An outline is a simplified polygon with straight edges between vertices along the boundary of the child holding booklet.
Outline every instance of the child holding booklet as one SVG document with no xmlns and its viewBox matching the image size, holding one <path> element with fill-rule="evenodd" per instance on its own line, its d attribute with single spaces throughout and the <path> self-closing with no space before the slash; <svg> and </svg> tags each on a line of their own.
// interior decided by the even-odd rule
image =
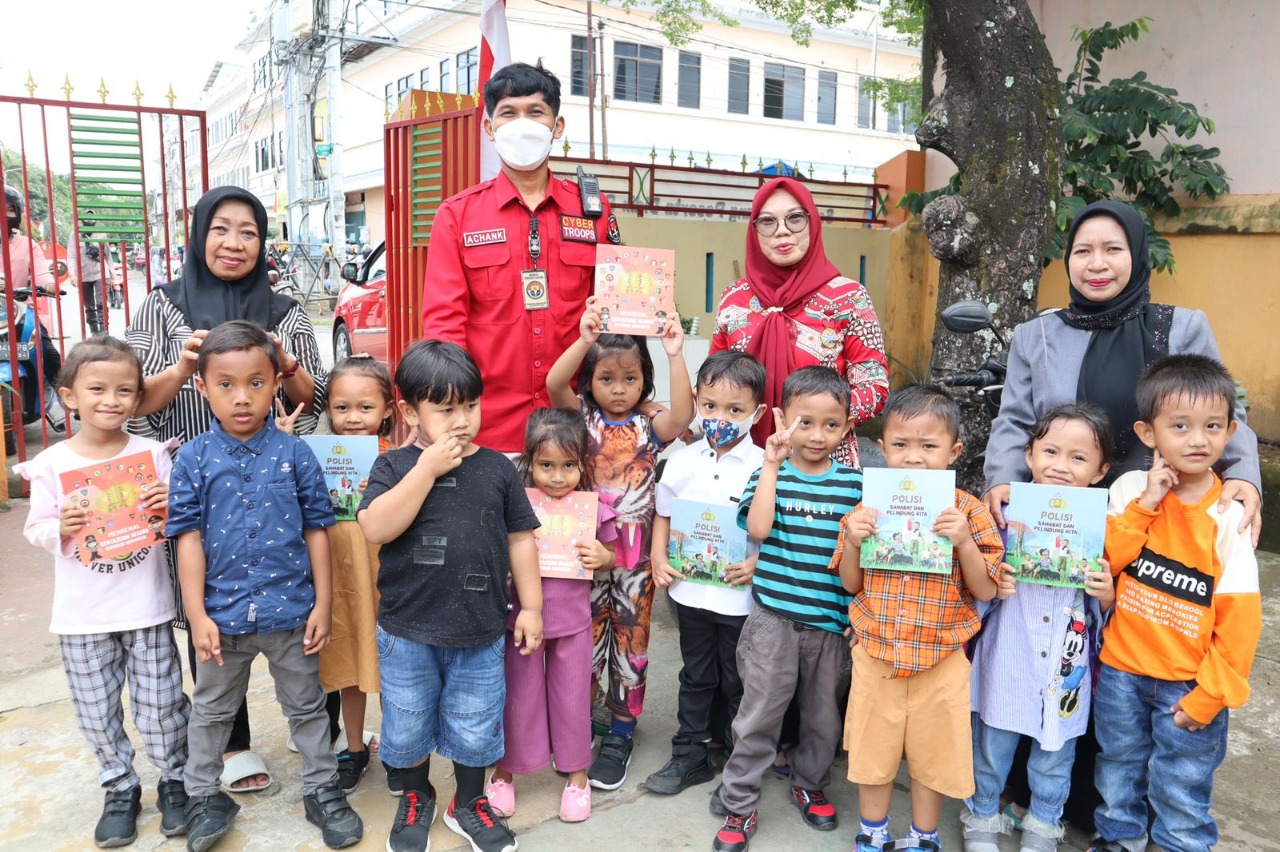
<svg viewBox="0 0 1280 852">
<path fill-rule="evenodd" d="M 1030 809 L 1022 821 L 1021 852 L 1054 852 L 1064 832 L 1060 821 L 1070 788 L 1076 738 L 1084 733 L 1090 715 L 1094 660 L 1103 614 L 1114 604 L 1114 587 L 1108 570 L 1086 570 L 1083 589 L 1016 581 L 1011 565 L 1001 565 L 999 602 L 986 616 L 984 629 L 973 654 L 971 684 L 975 793 L 965 801 L 969 810 L 963 817 L 965 852 L 998 852 L 998 835 L 1008 831 L 1011 817 L 1000 813 L 1000 801 L 1021 735 L 1033 740 L 1027 766 L 1031 789 Z M 1098 483 L 1107 472 L 1113 448 L 1112 430 L 1104 411 L 1088 402 L 1060 405 L 1045 412 L 1033 428 L 1025 453 L 1033 482 L 1064 487 L 1086 487 Z M 1048 558 L 1047 548 L 1041 548 L 1038 566 Z"/>
<path fill-rule="evenodd" d="M 157 800 L 163 836 L 186 834 L 184 771 L 188 756 L 187 727 L 191 706 L 183 692 L 181 664 L 170 623 L 175 615 L 175 598 L 164 546 L 145 546 L 121 560 L 83 564 L 75 542 L 91 513 L 63 488 L 62 474 L 102 465 L 138 453 L 148 453 L 158 477 L 154 485 L 143 485 L 139 503 L 151 512 L 167 506 L 171 446 L 123 431 L 143 394 L 142 366 L 130 348 L 116 338 L 99 336 L 75 345 L 57 377 L 60 401 L 81 426 L 68 440 L 51 446 L 30 461 L 16 465 L 14 471 L 31 482 L 30 511 L 23 531 L 28 541 L 53 554 L 55 575 L 51 632 L 57 634 L 76 721 L 91 746 L 99 764 L 98 782 L 106 789 L 104 808 L 93 837 L 98 847 L 124 846 L 136 840 L 142 783 L 133 766 L 135 751 L 124 729 L 123 690 L 128 680 L 132 714 L 150 759 L 161 770 Z"/>
<path fill-rule="evenodd" d="M 736 660 L 738 638 L 752 607 L 751 582 L 759 546 L 749 542 L 747 560 L 718 569 L 733 589 L 694 583 L 673 568 L 668 560 L 673 502 L 678 499 L 721 505 L 736 505 L 751 477 L 763 462 L 763 450 L 754 443 L 750 430 L 762 414 L 766 373 L 759 361 L 745 353 L 728 350 L 709 355 L 697 373 L 696 408 L 701 420 L 703 440 L 678 449 L 669 460 L 657 488 L 652 554 L 655 585 L 667 589 L 676 611 L 683 665 L 679 676 L 678 731 L 672 739 L 672 758 L 644 782 L 651 792 L 675 795 L 692 785 L 708 782 L 715 776 L 708 759 L 707 745 L 711 740 L 731 745 L 730 731 L 713 729 L 712 705 L 717 693 L 722 693 L 727 705 L 727 724 L 731 727 L 744 691 Z"/>
<path fill-rule="evenodd" d="M 995 597 L 1003 546 L 989 510 L 976 498 L 956 488 L 954 506 L 946 508 L 932 524 L 932 533 L 948 538 L 954 547 L 952 571 L 938 575 L 861 566 L 861 541 L 878 533 L 873 507 L 860 506 L 843 518 L 838 543 L 829 568 L 839 572 L 845 588 L 854 595 L 848 614 L 857 643 L 853 648 L 853 680 L 845 730 L 845 746 L 850 755 L 849 779 L 859 785 L 861 825 L 853 846 L 856 852 L 875 852 L 890 843 L 888 816 L 894 781 L 905 750 L 911 780 L 912 820 L 910 835 L 894 843 L 894 849 L 939 850 L 937 829 L 945 797 L 965 798 L 974 792 L 968 692 L 970 668 L 962 649 L 981 624 L 975 603 Z M 888 468 L 947 470 L 960 454 L 958 405 L 943 391 L 924 385 L 910 385 L 891 394 L 884 410 L 881 444 Z"/>
<path fill-rule="evenodd" d="M 514 594 L 508 619 L 505 664 L 506 692 L 504 715 L 505 751 L 495 766 L 486 790 L 491 807 L 503 818 L 515 813 L 514 774 L 532 774 L 548 766 L 554 752 L 557 770 L 569 776 L 561 798 L 560 820 L 580 823 L 591 815 L 591 791 L 586 770 L 591 761 L 591 669 L 592 653 L 591 580 L 543 576 L 543 645 L 528 657 L 518 653 L 512 634 L 522 606 Z M 526 425 L 525 450 L 518 463 L 526 485 L 558 500 L 575 491 L 592 491 L 592 481 L 588 469 L 588 432 L 581 415 L 562 409 L 541 408 L 532 412 Z M 604 502 L 599 502 L 595 538 L 577 543 L 578 556 L 586 572 L 606 572 L 614 567 L 615 511 Z"/>
</svg>

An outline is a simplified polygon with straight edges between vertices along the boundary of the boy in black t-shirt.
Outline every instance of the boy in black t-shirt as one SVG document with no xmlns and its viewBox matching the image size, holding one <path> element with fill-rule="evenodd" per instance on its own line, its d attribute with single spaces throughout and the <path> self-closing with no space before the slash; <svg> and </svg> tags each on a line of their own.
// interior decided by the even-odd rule
<svg viewBox="0 0 1280 852">
<path fill-rule="evenodd" d="M 501 454 L 472 443 L 480 427 L 483 382 L 474 360 L 456 344 L 430 340 L 416 342 L 405 354 L 396 372 L 401 414 L 416 433 L 416 444 L 386 453 L 374 463 L 357 519 L 367 540 L 381 544 L 378 584 L 381 600 L 377 631 L 383 713 L 380 753 L 383 763 L 397 771 L 405 793 L 386 847 L 393 852 L 424 852 L 436 810 L 435 791 L 429 781 L 429 755 L 434 750 L 454 762 L 457 792 L 444 817 L 446 824 L 482 852 L 507 852 L 516 848 L 515 837 L 484 797 L 484 769 L 503 755 L 504 651 L 509 573 L 522 605 L 512 635 L 522 654 L 530 654 L 542 643 L 542 599 L 534 531 L 539 526 L 515 467 Z"/>
</svg>

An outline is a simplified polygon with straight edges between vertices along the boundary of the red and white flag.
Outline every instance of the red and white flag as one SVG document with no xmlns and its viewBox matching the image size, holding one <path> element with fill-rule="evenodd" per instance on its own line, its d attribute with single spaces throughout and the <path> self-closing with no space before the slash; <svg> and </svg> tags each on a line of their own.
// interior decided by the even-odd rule
<svg viewBox="0 0 1280 852">
<path fill-rule="evenodd" d="M 510 43 L 505 8 L 505 0 L 484 0 L 480 18 L 481 39 L 480 52 L 479 85 L 481 92 L 493 73 L 511 63 Z M 480 151 L 481 181 L 496 177 L 501 169 L 501 162 L 494 146 L 480 127 Z"/>
</svg>

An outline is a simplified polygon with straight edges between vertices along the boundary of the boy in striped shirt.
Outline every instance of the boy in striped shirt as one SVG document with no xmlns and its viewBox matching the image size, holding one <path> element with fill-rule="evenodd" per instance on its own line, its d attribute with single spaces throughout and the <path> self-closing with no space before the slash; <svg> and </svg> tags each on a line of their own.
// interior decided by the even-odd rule
<svg viewBox="0 0 1280 852">
<path fill-rule="evenodd" d="M 856 644 L 853 650 L 853 679 L 844 742 L 850 756 L 848 778 L 859 786 L 860 825 L 853 852 L 899 849 L 940 850 L 937 829 L 945 797 L 966 798 L 974 793 L 970 708 L 970 665 L 961 649 L 981 625 L 975 602 L 994 598 L 1004 547 L 991 514 L 980 500 L 957 488 L 955 506 L 942 511 L 931 530 L 950 539 L 954 547 L 950 574 L 915 573 L 861 565 L 859 551 L 863 540 L 877 532 L 874 512 L 860 507 L 843 520 L 831 566 L 853 597 L 849 615 Z M 958 406 L 945 392 L 925 385 L 910 385 L 892 393 L 883 411 L 881 444 L 888 468 L 948 469 L 960 455 Z M 891 842 L 888 816 L 893 786 L 904 752 L 911 778 L 912 823 L 910 836 Z"/>
<path fill-rule="evenodd" d="M 830 458 L 849 430 L 850 389 L 847 380 L 830 367 L 812 366 L 795 371 L 784 383 L 781 409 L 773 411 L 777 432 L 767 440 L 762 468 L 753 475 L 740 501 L 738 521 L 761 546 L 751 590 L 756 606 L 743 625 L 737 651 L 743 694 L 733 728 L 734 748 L 710 807 L 726 818 L 712 845 L 715 852 L 744 852 L 756 828 L 761 778 L 773 761 L 784 714 L 798 683 L 801 717 L 799 742 L 791 758 L 791 799 L 810 828 L 832 831 L 837 825 L 836 809 L 823 795 L 841 729 L 835 687 L 849 649 L 845 637 L 849 596 L 827 566 L 837 539 L 840 519 L 861 500 L 862 474 Z"/>
</svg>

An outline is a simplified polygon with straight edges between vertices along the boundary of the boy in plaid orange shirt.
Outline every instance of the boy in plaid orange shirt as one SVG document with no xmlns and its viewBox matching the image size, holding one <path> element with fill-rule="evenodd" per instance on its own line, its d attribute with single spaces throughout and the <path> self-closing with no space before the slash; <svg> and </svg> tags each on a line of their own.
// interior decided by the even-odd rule
<svg viewBox="0 0 1280 852">
<path fill-rule="evenodd" d="M 969 698 L 970 666 L 961 648 L 978 631 L 980 620 L 975 602 L 994 598 L 1004 546 L 991 514 L 981 501 L 957 488 L 955 507 L 943 511 L 931 528 L 955 545 L 951 574 L 917 573 L 861 566 L 859 551 L 863 539 L 878 533 L 873 513 L 861 505 L 843 518 L 838 544 L 830 566 L 854 598 L 850 606 L 851 629 L 858 643 L 853 648 L 853 680 L 845 730 L 845 745 L 850 755 L 849 780 L 859 785 L 861 824 L 853 852 L 907 849 L 940 850 L 937 832 L 944 797 L 964 798 L 974 793 Z M 942 390 L 913 384 L 891 394 L 883 413 L 883 435 L 880 441 L 889 468 L 947 469 L 961 453 L 958 407 Z M 891 842 L 888 816 L 894 780 L 905 751 L 911 778 L 912 824 L 909 837 Z"/>
</svg>

